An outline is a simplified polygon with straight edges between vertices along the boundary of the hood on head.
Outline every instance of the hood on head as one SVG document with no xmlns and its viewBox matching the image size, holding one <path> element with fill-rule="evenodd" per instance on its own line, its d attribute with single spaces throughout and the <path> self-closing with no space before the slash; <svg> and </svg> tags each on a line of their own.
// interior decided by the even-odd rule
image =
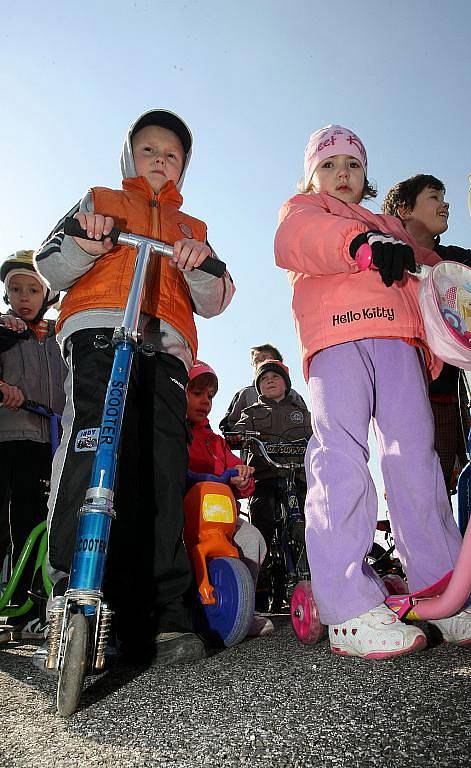
<svg viewBox="0 0 471 768">
<path fill-rule="evenodd" d="M 170 111 L 157 109 L 147 111 L 138 117 L 130 126 L 125 137 L 122 148 L 120 161 L 122 174 L 123 178 L 132 178 L 137 177 L 132 149 L 132 138 L 137 131 L 149 125 L 157 125 L 173 131 L 181 140 L 185 153 L 185 158 L 182 172 L 176 186 L 180 192 L 184 179 L 191 158 L 193 141 L 191 131 L 183 120 L 177 115 Z"/>
<path fill-rule="evenodd" d="M 260 380 L 264 373 L 271 371 L 281 376 L 285 383 L 286 389 L 285 396 L 287 396 L 291 389 L 291 382 L 288 367 L 280 361 L 275 359 L 267 359 L 259 364 L 256 369 L 254 382 L 258 395 L 261 395 L 260 384 Z"/>
</svg>

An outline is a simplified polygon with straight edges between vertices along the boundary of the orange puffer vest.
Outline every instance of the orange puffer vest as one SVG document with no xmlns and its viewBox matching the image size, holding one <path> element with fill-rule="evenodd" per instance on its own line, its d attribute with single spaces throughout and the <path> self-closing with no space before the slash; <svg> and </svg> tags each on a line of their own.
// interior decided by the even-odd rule
<svg viewBox="0 0 471 768">
<path fill-rule="evenodd" d="M 122 191 L 98 187 L 92 189 L 94 212 L 113 217 L 116 226 L 121 230 L 154 238 L 172 244 L 183 238 L 192 238 L 205 242 L 207 225 L 179 210 L 183 199 L 172 182 L 167 182 L 157 196 L 144 177 L 124 179 Z M 67 317 L 76 313 L 99 308 L 124 308 L 127 300 L 136 258 L 136 250 L 127 246 L 118 246 L 108 254 L 96 260 L 92 268 L 77 281 L 68 291 L 62 302 L 56 327 L 59 331 Z M 167 258 L 153 254 L 149 263 L 142 306 L 142 311 L 168 322 L 188 341 L 195 359 L 197 349 L 197 335 L 190 293 L 181 271 L 171 265 Z"/>
</svg>

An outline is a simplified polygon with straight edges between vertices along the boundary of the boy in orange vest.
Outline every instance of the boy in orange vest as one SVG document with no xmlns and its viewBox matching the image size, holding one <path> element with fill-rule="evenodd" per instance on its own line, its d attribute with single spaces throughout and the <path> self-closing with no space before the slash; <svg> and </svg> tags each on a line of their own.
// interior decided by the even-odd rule
<svg viewBox="0 0 471 768">
<path fill-rule="evenodd" d="M 210 318 L 221 313 L 229 304 L 235 289 L 227 271 L 221 279 L 196 270 L 206 257 L 217 258 L 207 240 L 206 224 L 182 212 L 180 190 L 191 155 L 192 137 L 189 128 L 179 116 L 165 110 L 152 110 L 141 115 L 128 129 L 121 155 L 123 190 L 94 187 L 84 197 L 75 216 L 93 240 L 68 237 L 58 228 L 36 254 L 37 268 L 52 287 L 66 292 L 57 323 L 57 335 L 69 368 L 65 387 L 67 399 L 62 423 L 64 435 L 54 461 L 49 510 L 49 561 L 54 572 L 54 596 L 63 594 L 71 562 L 78 511 L 87 489 L 113 355 L 110 342 L 114 327 L 120 326 L 134 267 L 136 251 L 126 246 L 114 247 L 108 235 L 113 226 L 164 241 L 175 246 L 172 260 L 153 255 L 149 264 L 138 326 L 146 352 L 134 357 L 125 411 L 115 497 L 116 519 L 112 527 L 104 590 L 115 612 L 116 630 L 123 652 L 135 657 L 152 655 L 156 664 L 169 664 L 200 659 L 206 654 L 201 639 L 194 634 L 189 592 L 193 577 L 182 538 L 183 500 L 188 457 L 185 421 L 187 373 L 196 358 L 197 338 L 193 312 Z M 34 660 L 41 667 L 44 655 Z"/>
</svg>

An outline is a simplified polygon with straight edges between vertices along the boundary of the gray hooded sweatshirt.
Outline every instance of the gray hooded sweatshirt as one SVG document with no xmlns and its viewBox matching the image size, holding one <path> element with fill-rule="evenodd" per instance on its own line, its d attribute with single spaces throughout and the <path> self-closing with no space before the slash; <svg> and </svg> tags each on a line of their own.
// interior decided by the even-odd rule
<svg viewBox="0 0 471 768">
<path fill-rule="evenodd" d="M 87 253 L 80 248 L 73 238 L 63 234 L 64 216 L 51 234 L 35 254 L 36 267 L 53 291 L 67 291 L 78 279 L 92 268 L 97 257 Z M 198 270 L 182 272 L 188 285 L 195 313 L 206 318 L 220 315 L 229 304 L 235 291 L 232 279 L 227 271 L 221 279 Z M 193 364 L 191 350 L 185 338 L 167 322 L 140 313 L 139 330 L 145 343 L 152 344 L 157 351 L 165 352 L 179 358 L 189 370 Z M 113 306 L 79 312 L 67 318 L 57 335 L 57 339 L 63 348 L 67 349 L 67 339 L 75 332 L 83 329 L 120 327 L 124 311 Z M 123 178 L 137 177 L 134 161 L 131 138 L 134 127 L 147 113 L 139 116 L 130 126 L 125 137 L 121 153 L 121 167 Z M 89 190 L 79 204 L 65 215 L 72 216 L 76 211 L 93 213 L 93 199 Z M 176 186 L 180 191 L 191 155 L 191 146 L 186 155 L 183 171 Z M 213 250 L 212 255 L 217 258 Z"/>
</svg>

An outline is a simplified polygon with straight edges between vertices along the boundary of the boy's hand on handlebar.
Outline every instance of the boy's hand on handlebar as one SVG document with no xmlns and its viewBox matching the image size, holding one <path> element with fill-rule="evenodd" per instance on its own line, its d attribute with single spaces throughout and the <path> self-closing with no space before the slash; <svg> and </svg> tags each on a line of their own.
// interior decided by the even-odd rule
<svg viewBox="0 0 471 768">
<path fill-rule="evenodd" d="M 190 271 L 200 266 L 206 258 L 211 257 L 211 249 L 207 244 L 197 240 L 184 238 L 175 242 L 173 249 L 173 254 L 171 261 L 181 270 L 186 271 Z"/>
<path fill-rule="evenodd" d="M 25 322 L 19 318 L 14 317 L 10 315 L 0 315 L 0 324 L 9 329 L 16 332 L 20 333 L 24 332 L 27 328 L 27 326 Z"/>
<path fill-rule="evenodd" d="M 239 472 L 238 476 L 232 477 L 229 482 L 238 488 L 238 489 L 243 490 L 248 484 L 252 475 L 254 474 L 254 468 L 246 465 L 238 465 L 234 468 Z"/>
<path fill-rule="evenodd" d="M 102 255 L 109 252 L 114 246 L 111 238 L 106 237 L 111 231 L 114 225 L 114 221 L 111 217 L 100 214 L 84 213 L 75 213 L 74 218 L 78 220 L 82 228 L 87 231 L 88 237 L 92 239 L 72 237 L 80 248 L 91 255 L 96 256 Z M 104 236 L 105 240 L 99 240 Z"/>
<path fill-rule="evenodd" d="M 14 411 L 18 410 L 25 400 L 25 398 L 22 392 L 17 386 L 10 385 L 5 382 L 0 382 L 0 390 L 3 396 L 3 406 Z"/>
</svg>

